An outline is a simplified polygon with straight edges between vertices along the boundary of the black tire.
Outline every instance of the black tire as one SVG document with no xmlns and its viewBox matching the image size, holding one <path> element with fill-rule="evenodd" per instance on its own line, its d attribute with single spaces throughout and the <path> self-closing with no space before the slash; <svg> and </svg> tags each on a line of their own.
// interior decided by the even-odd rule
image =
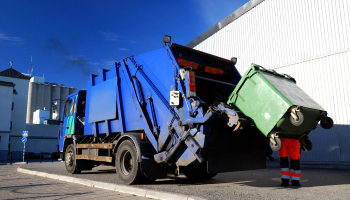
<svg viewBox="0 0 350 200">
<path fill-rule="evenodd" d="M 290 118 L 291 123 L 295 126 L 299 126 L 303 123 L 304 119 L 303 114 L 300 112 L 296 112 L 297 116 L 298 116 L 298 120 L 295 120 L 291 115 Z"/>
<path fill-rule="evenodd" d="M 328 117 L 326 117 L 326 122 L 323 122 L 321 119 L 321 123 L 320 123 L 322 128 L 327 129 L 329 129 L 333 127 L 333 122 L 332 118 Z"/>
<path fill-rule="evenodd" d="M 208 173 L 205 165 L 204 167 L 201 166 L 191 166 L 186 168 L 185 168 L 182 173 L 188 178 L 194 180 L 203 180 L 210 179 L 216 176 L 218 174 L 216 173 Z"/>
<path fill-rule="evenodd" d="M 308 137 L 307 138 L 303 138 L 301 141 L 301 149 L 307 152 L 307 151 L 311 151 L 313 147 L 313 145 L 311 141 L 310 141 Z"/>
<path fill-rule="evenodd" d="M 144 182 L 147 180 L 145 176 L 141 171 L 141 167 L 139 162 L 137 160 L 137 151 L 135 146 L 131 140 L 126 140 L 122 142 L 118 148 L 116 155 L 115 164 L 116 162 L 116 171 L 119 180 L 126 184 L 135 184 L 139 183 Z"/>
<path fill-rule="evenodd" d="M 78 171 L 77 168 L 75 157 L 76 156 L 74 146 L 73 144 L 69 144 L 65 152 L 65 166 L 67 171 L 72 174 L 76 174 L 81 172 L 82 171 Z"/>
<path fill-rule="evenodd" d="M 279 151 L 281 149 L 282 145 L 282 143 L 280 139 L 275 137 L 274 139 L 276 143 L 276 145 L 274 145 L 271 141 L 269 142 L 270 146 L 270 148 L 274 151 Z"/>
</svg>

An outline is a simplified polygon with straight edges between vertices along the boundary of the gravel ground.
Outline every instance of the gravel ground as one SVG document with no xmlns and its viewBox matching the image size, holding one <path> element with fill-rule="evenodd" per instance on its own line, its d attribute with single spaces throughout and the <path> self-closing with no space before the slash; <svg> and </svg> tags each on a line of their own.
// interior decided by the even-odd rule
<svg viewBox="0 0 350 200">
<path fill-rule="evenodd" d="M 177 177 L 170 176 L 166 179 L 158 180 L 155 183 L 147 185 L 136 185 L 136 187 L 182 194 L 187 195 L 195 196 L 208 199 L 263 199 L 343 199 L 349 199 L 350 193 L 350 170 L 302 168 L 302 174 L 301 181 L 302 187 L 299 188 L 291 186 L 287 187 L 280 187 L 280 170 L 277 162 L 268 162 L 268 166 L 266 169 L 258 170 L 235 172 L 225 173 L 219 174 L 211 180 L 203 181 L 190 181 L 185 176 L 181 175 Z M 91 171 L 82 172 L 81 174 L 68 174 L 65 169 L 63 162 L 55 162 L 53 163 L 30 163 L 21 167 L 38 171 L 93 180 L 119 184 L 114 168 L 105 166 L 96 167 Z"/>
</svg>

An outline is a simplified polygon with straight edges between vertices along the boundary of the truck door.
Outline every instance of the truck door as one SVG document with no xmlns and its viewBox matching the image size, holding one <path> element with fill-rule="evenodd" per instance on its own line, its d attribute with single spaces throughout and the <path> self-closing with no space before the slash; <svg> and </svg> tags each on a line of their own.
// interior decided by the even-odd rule
<svg viewBox="0 0 350 200">
<path fill-rule="evenodd" d="M 59 151 L 63 151 L 63 147 L 64 137 L 66 134 L 67 127 L 67 123 L 69 116 L 69 108 L 71 107 L 72 101 L 71 99 L 66 99 L 65 103 L 64 103 L 61 117 L 61 121 L 59 135 Z"/>
</svg>

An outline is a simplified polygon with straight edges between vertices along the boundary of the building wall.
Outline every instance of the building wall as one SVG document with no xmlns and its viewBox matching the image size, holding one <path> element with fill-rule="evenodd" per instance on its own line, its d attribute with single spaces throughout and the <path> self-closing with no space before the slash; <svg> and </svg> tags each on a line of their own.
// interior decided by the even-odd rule
<svg viewBox="0 0 350 200">
<path fill-rule="evenodd" d="M 50 119 L 50 111 L 46 110 L 36 110 L 33 115 L 34 116 L 33 119 L 33 124 L 44 124 L 44 120 L 49 119 Z"/>
<path fill-rule="evenodd" d="M 26 130 L 28 130 L 28 139 L 25 145 L 26 151 L 27 152 L 35 152 L 33 153 L 47 152 L 51 153 L 53 152 L 57 152 L 58 144 L 58 137 L 59 125 L 55 125 L 33 124 L 26 124 Z M 14 152 L 13 155 L 15 159 L 20 158 L 21 158 L 24 144 L 21 141 L 22 136 L 17 136 L 15 137 L 11 137 L 11 145 L 19 148 L 13 149 Z"/>
<path fill-rule="evenodd" d="M 1 96 L 0 101 L 0 130 L 0 160 L 6 160 L 7 158 L 8 150 L 9 136 L 10 130 L 12 101 L 13 95 L 13 89 L 14 85 L 10 86 L 6 84 L 1 84 L 1 81 L 0 84 L 0 92 Z"/>
<path fill-rule="evenodd" d="M 19 149 L 16 147 L 11 144 L 13 140 L 12 137 L 15 136 L 21 136 L 23 131 L 25 131 L 26 127 L 26 112 L 27 108 L 28 90 L 28 86 L 29 80 L 25 79 L 16 78 L 0 76 L 0 80 L 2 81 L 11 82 L 15 84 L 14 90 L 15 89 L 16 90 L 18 94 L 13 94 L 14 109 L 11 112 L 12 129 L 10 131 L 10 137 L 11 151 L 15 149 Z"/>
<path fill-rule="evenodd" d="M 13 88 L 15 87 L 11 86 L 3 85 L 0 82 L 0 92 L 1 96 L 0 101 L 0 112 L 1 110 L 0 118 L 0 136 L 1 134 L 2 133 L 9 133 L 10 129 L 11 115 L 12 102 L 13 94 Z M 1 151 L 1 147 L 0 145 L 0 149 Z"/>
<path fill-rule="evenodd" d="M 297 80 L 297 85 L 307 93 L 329 112 L 329 116 L 333 118 L 335 125 L 332 129 L 326 131 L 319 127 L 309 134 L 314 146 L 313 150 L 302 155 L 303 162 L 336 162 L 343 161 L 350 162 L 350 146 L 346 144 L 350 141 L 350 118 L 347 113 L 350 107 L 349 98 L 350 84 L 348 80 L 350 76 L 349 64 L 350 28 L 350 2 L 346 0 L 329 1 L 325 0 L 291 0 L 287 1 L 273 0 L 265 0 L 193 48 L 225 58 L 238 57 L 236 67 L 242 75 L 250 66 L 252 62 L 270 69 L 289 74 Z"/>
</svg>

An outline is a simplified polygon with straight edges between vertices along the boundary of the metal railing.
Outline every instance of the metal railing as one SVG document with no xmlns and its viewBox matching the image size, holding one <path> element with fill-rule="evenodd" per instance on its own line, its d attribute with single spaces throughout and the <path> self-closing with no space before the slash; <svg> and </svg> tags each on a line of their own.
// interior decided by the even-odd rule
<svg viewBox="0 0 350 200">
<path fill-rule="evenodd" d="M 23 153 L 19 153 L 17 154 L 12 151 L 11 151 L 7 154 L 9 155 L 1 156 L 0 157 L 0 158 L 5 157 L 7 157 L 6 161 L 7 160 L 8 160 L 9 157 L 10 165 L 12 165 L 14 160 L 14 156 L 19 157 L 23 157 Z M 30 159 L 29 152 L 26 152 L 25 155 L 25 163 L 28 164 Z M 40 152 L 39 158 L 39 162 L 42 163 L 43 161 L 44 154 L 45 154 L 47 153 Z M 54 159 L 57 159 L 55 158 L 54 157 L 54 156 L 56 152 L 52 153 L 49 153 L 51 157 L 51 161 L 53 164 Z"/>
</svg>

